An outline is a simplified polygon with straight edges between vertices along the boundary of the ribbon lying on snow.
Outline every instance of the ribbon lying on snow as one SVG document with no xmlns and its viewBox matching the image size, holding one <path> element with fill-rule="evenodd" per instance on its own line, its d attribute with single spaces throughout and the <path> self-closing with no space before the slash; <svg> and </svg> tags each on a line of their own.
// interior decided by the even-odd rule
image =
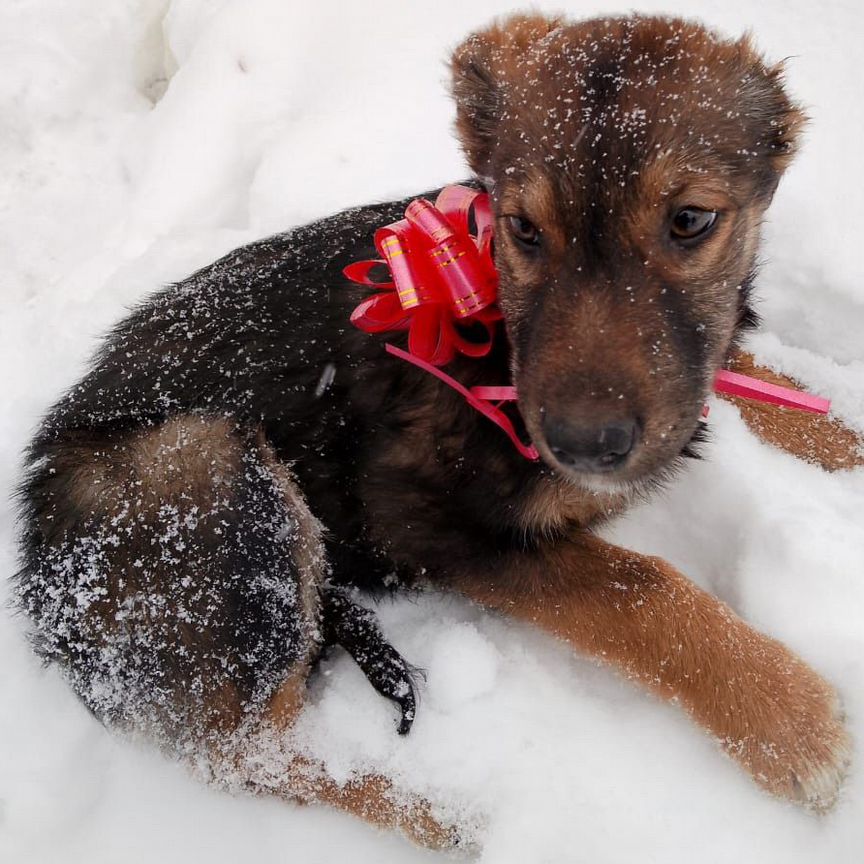
<svg viewBox="0 0 864 864">
<path fill-rule="evenodd" d="M 420 197 L 406 207 L 405 218 L 377 230 L 373 241 L 383 259 L 356 262 L 344 268 L 344 276 L 357 283 L 379 290 L 356 307 L 350 319 L 355 326 L 368 333 L 408 331 L 408 352 L 387 343 L 387 352 L 430 373 L 461 394 L 470 405 L 501 428 L 521 455 L 530 460 L 540 459 L 537 449 L 521 442 L 510 419 L 500 408 L 501 403 L 518 400 L 515 386 L 466 387 L 438 368 L 452 361 L 458 354 L 479 359 L 491 351 L 497 323 L 502 317 L 497 304 L 497 274 L 492 257 L 492 216 L 488 195 L 463 186 L 447 186 L 438 196 L 434 204 Z M 831 404 L 828 400 L 722 369 L 714 379 L 715 392 L 826 415 Z M 372 277 L 372 270 L 383 265 L 389 269 L 390 281 L 377 282 Z M 469 233 L 472 214 L 477 235 Z M 464 332 L 467 327 L 473 328 L 470 339 Z"/>
</svg>

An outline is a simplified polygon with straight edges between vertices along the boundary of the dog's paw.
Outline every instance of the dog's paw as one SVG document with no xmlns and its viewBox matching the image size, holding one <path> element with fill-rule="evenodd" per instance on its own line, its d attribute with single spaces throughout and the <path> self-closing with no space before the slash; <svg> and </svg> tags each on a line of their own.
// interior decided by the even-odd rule
<svg viewBox="0 0 864 864">
<path fill-rule="evenodd" d="M 420 800 L 416 802 L 402 813 L 397 825 L 402 834 L 419 846 L 434 850 L 455 852 L 464 850 L 465 846 L 460 830 L 457 826 L 437 818 L 428 802 Z"/>
<path fill-rule="evenodd" d="M 749 684 L 735 711 L 738 731 L 723 737 L 724 747 L 753 777 L 767 791 L 819 812 L 829 810 L 835 802 L 851 758 L 851 740 L 845 728 L 839 698 L 833 688 L 816 673 L 778 643 L 766 639 L 760 662 L 747 673 Z"/>
</svg>

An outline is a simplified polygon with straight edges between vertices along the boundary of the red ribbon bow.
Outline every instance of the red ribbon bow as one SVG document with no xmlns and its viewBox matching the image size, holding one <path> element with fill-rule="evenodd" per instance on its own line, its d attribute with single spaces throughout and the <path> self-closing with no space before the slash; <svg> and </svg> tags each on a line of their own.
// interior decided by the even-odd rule
<svg viewBox="0 0 864 864">
<path fill-rule="evenodd" d="M 461 186 L 448 186 L 439 194 L 434 205 L 422 198 L 411 201 L 405 212 L 405 219 L 376 230 L 374 242 L 383 259 L 357 262 L 345 268 L 344 273 L 352 281 L 382 290 L 356 306 L 350 320 L 354 325 L 368 333 L 408 330 L 408 347 L 410 354 L 436 366 L 446 365 L 459 353 L 475 358 L 485 356 L 491 350 L 495 324 L 502 316 L 496 304 L 497 275 L 491 255 L 492 217 L 487 194 Z M 480 325 L 485 331 L 485 339 L 467 339 L 458 329 L 459 323 Z M 393 281 L 375 282 L 369 273 L 378 265 L 388 265 Z M 477 229 L 476 238 L 469 233 L 469 218 L 472 208 Z"/>
<path fill-rule="evenodd" d="M 447 364 L 459 353 L 469 357 L 483 357 L 491 350 L 496 323 L 503 317 L 497 305 L 497 274 L 491 254 L 492 217 L 488 194 L 462 186 L 446 186 L 433 204 L 420 197 L 407 206 L 404 219 L 377 230 L 373 242 L 384 259 L 356 262 L 344 268 L 343 274 L 352 281 L 382 290 L 357 305 L 349 320 L 367 333 L 408 330 L 408 352 L 388 344 L 386 351 L 431 373 L 461 394 L 469 404 L 504 430 L 518 451 L 531 461 L 540 459 L 536 447 L 522 443 L 508 417 L 499 409 L 501 403 L 518 399 L 515 387 L 475 387 L 470 390 L 437 367 Z M 714 380 L 714 391 L 826 415 L 831 405 L 827 400 L 721 369 Z M 478 324 L 485 330 L 485 340 L 469 340 L 459 332 L 459 326 Z M 392 281 L 376 283 L 369 274 L 379 264 L 389 267 Z M 469 223 L 472 207 L 478 235 L 470 235 Z"/>
</svg>

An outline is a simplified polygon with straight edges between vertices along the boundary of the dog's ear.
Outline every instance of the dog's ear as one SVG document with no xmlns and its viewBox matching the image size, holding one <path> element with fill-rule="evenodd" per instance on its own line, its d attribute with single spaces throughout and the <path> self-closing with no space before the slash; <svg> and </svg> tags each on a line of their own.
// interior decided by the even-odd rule
<svg viewBox="0 0 864 864">
<path fill-rule="evenodd" d="M 451 57 L 452 92 L 457 108 L 456 130 L 470 167 L 479 176 L 486 175 L 495 140 L 498 123 L 506 106 L 508 85 L 520 74 L 519 70 L 531 48 L 561 24 L 561 19 L 538 15 L 515 15 L 470 36 L 456 48 Z"/>
<path fill-rule="evenodd" d="M 783 61 L 769 67 L 756 52 L 748 35 L 738 44 L 746 59 L 746 71 L 742 79 L 743 94 L 747 112 L 758 127 L 758 138 L 762 155 L 767 157 L 773 179 L 767 191 L 772 194 L 781 176 L 793 159 L 798 150 L 801 134 L 808 121 L 805 111 L 788 96 L 785 85 L 785 69 Z"/>
</svg>

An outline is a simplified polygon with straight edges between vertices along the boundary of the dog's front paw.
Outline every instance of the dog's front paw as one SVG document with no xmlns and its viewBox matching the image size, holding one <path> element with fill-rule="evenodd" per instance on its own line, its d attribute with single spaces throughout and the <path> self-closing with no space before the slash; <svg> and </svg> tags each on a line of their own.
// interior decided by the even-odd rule
<svg viewBox="0 0 864 864">
<path fill-rule="evenodd" d="M 737 704 L 730 709 L 730 731 L 722 737 L 725 749 L 768 791 L 817 811 L 827 810 L 834 804 L 851 757 L 851 740 L 844 726 L 839 698 L 833 688 L 816 673 L 779 643 L 766 639 L 758 648 L 757 663 L 747 664 Z"/>
</svg>

